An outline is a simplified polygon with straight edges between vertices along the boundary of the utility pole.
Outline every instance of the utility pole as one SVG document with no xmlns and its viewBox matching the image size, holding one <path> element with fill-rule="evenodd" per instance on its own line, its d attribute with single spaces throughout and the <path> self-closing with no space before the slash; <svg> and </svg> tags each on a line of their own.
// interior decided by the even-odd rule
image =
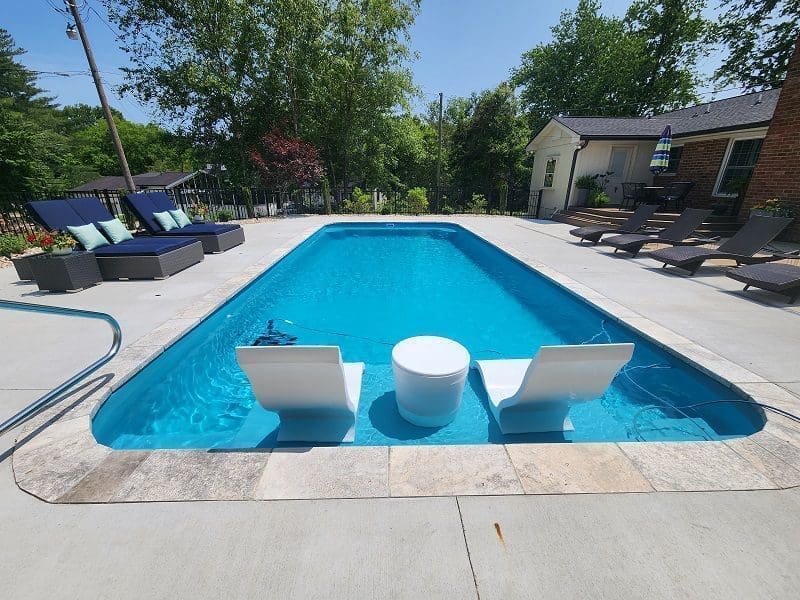
<svg viewBox="0 0 800 600">
<path fill-rule="evenodd" d="M 436 188 L 437 210 L 441 210 L 440 184 L 441 170 L 441 162 L 442 146 L 443 142 L 442 137 L 443 102 L 443 93 L 440 91 L 439 96 L 438 125 L 438 146 L 437 159 L 436 182 Z"/>
<path fill-rule="evenodd" d="M 113 117 L 93 54 L 83 23 L 80 13 L 76 5 L 76 0 L 64 0 L 73 16 L 86 55 L 109 130 L 119 161 L 122 173 L 129 191 L 136 191 L 136 186 L 131 175 L 124 151 Z"/>
</svg>

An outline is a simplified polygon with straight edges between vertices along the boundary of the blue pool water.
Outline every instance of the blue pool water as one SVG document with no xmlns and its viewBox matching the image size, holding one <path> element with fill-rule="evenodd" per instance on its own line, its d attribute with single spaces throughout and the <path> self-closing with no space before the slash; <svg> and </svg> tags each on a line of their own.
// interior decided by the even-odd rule
<svg viewBox="0 0 800 600">
<path fill-rule="evenodd" d="M 99 442 L 115 448 L 249 448 L 274 446 L 279 418 L 259 407 L 235 358 L 234 346 L 247 345 L 264 333 L 271 318 L 279 331 L 297 337 L 299 344 L 340 345 L 344 360 L 366 362 L 355 445 L 468 444 L 550 441 L 706 440 L 747 435 L 763 427 L 763 415 L 751 404 L 720 403 L 691 409 L 687 406 L 717 400 L 740 399 L 733 391 L 683 363 L 624 327 L 609 321 L 599 312 L 469 232 L 455 225 L 409 224 L 345 224 L 324 227 L 204 321 L 112 395 L 94 418 L 93 431 Z M 390 358 L 392 345 L 407 337 L 426 334 L 452 338 L 467 347 L 473 359 L 532 357 L 541 345 L 633 341 L 637 346 L 632 360 L 601 399 L 574 406 L 569 414 L 576 430 L 567 433 L 503 436 L 492 418 L 477 370 L 471 369 L 460 412 L 452 424 L 436 429 L 414 427 L 399 417 L 394 398 Z"/>
</svg>

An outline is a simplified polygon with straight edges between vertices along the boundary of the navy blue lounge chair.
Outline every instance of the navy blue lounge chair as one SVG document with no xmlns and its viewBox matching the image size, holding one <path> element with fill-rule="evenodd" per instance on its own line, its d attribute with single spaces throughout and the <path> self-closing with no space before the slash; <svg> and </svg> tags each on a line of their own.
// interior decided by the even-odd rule
<svg viewBox="0 0 800 600">
<path fill-rule="evenodd" d="M 165 231 L 153 217 L 153 213 L 176 210 L 176 206 L 165 192 L 130 193 L 125 198 L 126 203 L 151 235 L 158 236 L 191 236 L 201 240 L 205 253 L 214 253 L 223 252 L 244 242 L 244 232 L 239 224 L 219 224 L 215 223 L 199 224 L 192 224 L 169 231 Z"/>
<path fill-rule="evenodd" d="M 107 280 L 124 279 L 141 279 L 164 278 L 203 260 L 202 244 L 194 237 L 175 237 L 170 239 L 149 237 L 136 237 L 131 240 L 99 247 L 93 250 L 103 278 Z M 36 222 L 49 230 L 68 231 L 66 227 L 93 224 L 102 232 L 97 222 L 110 220 L 114 218 L 98 198 L 94 197 L 34 201 L 27 203 L 26 207 Z"/>
</svg>

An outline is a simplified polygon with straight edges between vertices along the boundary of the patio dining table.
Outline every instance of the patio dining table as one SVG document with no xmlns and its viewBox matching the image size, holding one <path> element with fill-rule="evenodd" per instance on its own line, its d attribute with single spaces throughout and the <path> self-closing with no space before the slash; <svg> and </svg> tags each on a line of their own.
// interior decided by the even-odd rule
<svg viewBox="0 0 800 600">
<path fill-rule="evenodd" d="M 662 202 L 658 196 L 659 191 L 664 190 L 666 186 L 645 186 L 644 188 L 646 200 L 645 203 L 650 204 L 662 204 Z"/>
</svg>

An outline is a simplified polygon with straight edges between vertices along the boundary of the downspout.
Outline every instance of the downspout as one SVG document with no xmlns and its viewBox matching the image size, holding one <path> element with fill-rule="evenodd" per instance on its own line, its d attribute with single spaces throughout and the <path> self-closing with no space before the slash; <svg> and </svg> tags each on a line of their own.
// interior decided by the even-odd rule
<svg viewBox="0 0 800 600">
<path fill-rule="evenodd" d="M 571 194 L 572 185 L 574 177 L 574 173 L 577 160 L 578 153 L 588 145 L 589 140 L 583 140 L 580 145 L 575 148 L 573 155 L 570 172 L 566 196 L 563 210 L 567 211 Z"/>
</svg>

